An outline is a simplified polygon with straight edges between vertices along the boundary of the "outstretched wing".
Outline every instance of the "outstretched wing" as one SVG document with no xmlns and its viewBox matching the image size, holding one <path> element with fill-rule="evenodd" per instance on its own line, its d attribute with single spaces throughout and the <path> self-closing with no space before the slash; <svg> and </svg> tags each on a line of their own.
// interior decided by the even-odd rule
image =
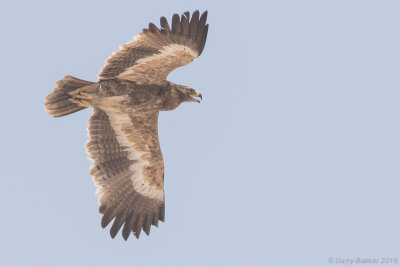
<svg viewBox="0 0 400 267">
<path fill-rule="evenodd" d="M 139 84 L 164 84 L 169 73 L 178 67 L 186 65 L 202 53 L 206 40 L 208 29 L 208 23 L 206 25 L 207 11 L 200 16 L 199 11 L 195 11 L 190 20 L 190 12 L 185 12 L 181 17 L 175 13 L 172 18 L 172 27 L 171 29 L 165 17 L 160 18 L 161 29 L 157 28 L 153 23 L 149 23 L 149 28 L 144 30 L 131 41 L 121 46 L 119 51 L 115 52 L 106 62 L 105 66 L 98 75 L 99 80 L 115 79 L 128 80 L 133 81 Z"/>
<path fill-rule="evenodd" d="M 164 168 L 162 154 L 159 146 L 158 135 L 158 112 L 151 113 L 144 117 L 134 117 L 130 115 L 107 111 L 94 108 L 94 112 L 89 120 L 89 140 L 86 147 L 93 162 L 90 172 L 97 187 L 97 194 L 99 198 L 99 212 L 104 214 L 101 223 L 103 229 L 115 218 L 110 233 L 113 239 L 124 224 L 122 232 L 123 237 L 126 241 L 132 231 L 138 239 L 142 228 L 148 236 L 152 224 L 157 226 L 159 220 L 164 221 L 164 197 L 163 184 Z"/>
</svg>

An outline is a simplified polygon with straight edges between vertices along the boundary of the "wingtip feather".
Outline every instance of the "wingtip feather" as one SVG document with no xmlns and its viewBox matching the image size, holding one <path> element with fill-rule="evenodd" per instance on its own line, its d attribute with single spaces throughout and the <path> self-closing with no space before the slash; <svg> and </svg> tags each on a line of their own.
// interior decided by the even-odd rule
<svg viewBox="0 0 400 267">
<path fill-rule="evenodd" d="M 165 18 L 164 16 L 160 18 L 160 24 L 162 28 L 166 31 L 171 31 L 168 21 L 166 18 L 166 16 Z"/>
<path fill-rule="evenodd" d="M 154 33 L 158 33 L 160 32 L 160 28 L 159 30 L 158 27 L 153 23 L 149 23 L 149 30 Z"/>
<path fill-rule="evenodd" d="M 198 48 L 199 52 L 199 56 L 200 56 L 205 46 L 206 41 L 208 32 L 208 24 L 206 24 L 201 38 L 199 42 Z"/>
<path fill-rule="evenodd" d="M 172 32 L 175 33 L 179 33 L 181 32 L 180 27 L 180 16 L 178 14 L 174 14 L 172 18 Z"/>
<path fill-rule="evenodd" d="M 151 216 L 147 216 L 144 223 L 143 227 L 143 231 L 145 232 L 147 236 L 150 234 L 151 224 L 152 220 Z"/>
<path fill-rule="evenodd" d="M 181 19 L 181 32 L 182 32 L 184 36 L 188 36 L 189 25 L 189 21 L 187 17 L 182 14 Z"/>
<path fill-rule="evenodd" d="M 194 13 L 193 11 L 192 17 L 190 21 L 189 30 L 189 38 L 193 38 L 195 39 L 198 29 L 199 21 L 199 12 L 197 9 Z"/>
<path fill-rule="evenodd" d="M 129 237 L 132 230 L 131 227 L 131 222 L 132 216 L 129 216 L 131 217 L 127 219 L 125 223 L 122 231 L 122 236 L 126 242 Z"/>
<path fill-rule="evenodd" d="M 111 221 L 113 218 L 114 217 L 110 217 L 108 213 L 111 213 L 109 212 L 105 214 L 104 214 L 101 220 L 101 224 L 102 228 L 108 227 L 107 226 Z"/>
</svg>

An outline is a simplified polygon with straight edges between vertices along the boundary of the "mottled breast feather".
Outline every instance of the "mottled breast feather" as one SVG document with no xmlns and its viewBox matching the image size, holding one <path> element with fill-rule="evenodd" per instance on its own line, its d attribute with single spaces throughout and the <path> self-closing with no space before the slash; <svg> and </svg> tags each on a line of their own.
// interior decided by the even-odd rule
<svg viewBox="0 0 400 267">
<path fill-rule="evenodd" d="M 163 85 L 169 73 L 178 67 L 186 65 L 201 54 L 205 45 L 208 29 L 208 24 L 206 24 L 207 12 L 205 12 L 200 16 L 199 11 L 194 11 L 190 19 L 190 12 L 185 12 L 181 17 L 177 14 L 173 15 L 172 22 L 172 29 L 169 25 L 165 17 L 160 18 L 161 30 L 152 23 L 131 41 L 121 46 L 119 51 L 115 52 L 106 62 L 105 66 L 98 75 L 99 80 L 116 79 L 135 81 L 138 84 L 156 84 Z"/>
</svg>

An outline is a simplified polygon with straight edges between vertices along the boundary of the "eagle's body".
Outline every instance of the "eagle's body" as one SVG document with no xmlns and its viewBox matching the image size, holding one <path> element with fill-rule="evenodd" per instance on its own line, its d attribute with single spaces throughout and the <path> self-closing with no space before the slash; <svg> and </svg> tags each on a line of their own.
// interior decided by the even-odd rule
<svg viewBox="0 0 400 267">
<path fill-rule="evenodd" d="M 171 29 L 165 17 L 161 18 L 161 30 L 150 22 L 149 29 L 145 29 L 132 41 L 124 45 L 108 59 L 105 66 L 98 76 L 100 80 L 96 83 L 81 80 L 71 76 L 66 76 L 57 83 L 57 87 L 46 99 L 45 105 L 49 114 L 55 117 L 64 116 L 88 107 L 93 107 L 93 113 L 89 120 L 89 140 L 86 147 L 93 162 L 90 172 L 98 189 L 100 213 L 104 214 L 101 225 L 105 227 L 115 218 L 110 232 L 113 239 L 123 225 L 122 235 L 126 241 L 132 231 L 138 239 L 142 229 L 149 234 L 151 224 L 157 226 L 159 220 L 164 221 L 164 165 L 158 137 L 158 115 L 160 111 L 173 110 L 183 102 L 199 101 L 194 97 L 201 97 L 201 94 L 189 87 L 175 84 L 166 80 L 167 75 L 179 66 L 185 65 L 201 54 L 207 37 L 206 12 L 200 17 L 197 10 L 190 20 L 190 14 L 186 11 L 180 18 L 176 13 L 173 17 Z"/>
</svg>

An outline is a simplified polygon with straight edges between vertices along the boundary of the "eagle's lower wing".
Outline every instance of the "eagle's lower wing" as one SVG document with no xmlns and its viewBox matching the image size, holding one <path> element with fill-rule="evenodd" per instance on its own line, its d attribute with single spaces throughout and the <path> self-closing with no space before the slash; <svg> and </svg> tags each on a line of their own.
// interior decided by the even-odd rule
<svg viewBox="0 0 400 267">
<path fill-rule="evenodd" d="M 128 80 L 133 81 L 139 84 L 164 84 L 169 73 L 179 67 L 189 63 L 201 54 L 205 44 L 208 30 L 208 24 L 206 25 L 207 12 L 204 12 L 199 18 L 199 11 L 195 11 L 190 20 L 190 12 L 185 12 L 181 17 L 177 14 L 173 14 L 171 29 L 165 17 L 160 18 L 161 30 L 151 22 L 149 28 L 144 30 L 131 41 L 121 46 L 119 51 L 115 52 L 110 58 L 108 58 L 104 67 L 98 75 L 99 80 L 115 79 Z"/>
<path fill-rule="evenodd" d="M 158 112 L 152 113 L 145 117 L 133 117 L 127 114 L 101 110 L 94 107 L 94 112 L 89 120 L 89 140 L 86 147 L 93 162 L 90 172 L 98 189 L 96 193 L 99 197 L 100 213 L 104 214 L 101 223 L 104 229 L 115 217 L 110 233 L 113 239 L 124 224 L 122 235 L 126 241 L 132 231 L 138 239 L 142 229 L 149 235 L 151 224 L 157 226 L 159 220 L 164 221 L 164 199 L 163 182 L 164 168 L 162 154 L 159 146 L 158 135 Z"/>
</svg>

